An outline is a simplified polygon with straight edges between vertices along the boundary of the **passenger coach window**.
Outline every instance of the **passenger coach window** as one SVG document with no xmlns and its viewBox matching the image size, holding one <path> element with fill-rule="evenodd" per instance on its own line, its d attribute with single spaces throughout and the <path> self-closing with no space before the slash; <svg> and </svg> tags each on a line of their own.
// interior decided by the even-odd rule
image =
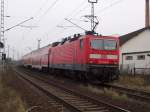
<svg viewBox="0 0 150 112">
<path fill-rule="evenodd" d="M 80 42 L 80 47 L 82 50 L 83 46 L 83 39 L 81 39 Z"/>
</svg>

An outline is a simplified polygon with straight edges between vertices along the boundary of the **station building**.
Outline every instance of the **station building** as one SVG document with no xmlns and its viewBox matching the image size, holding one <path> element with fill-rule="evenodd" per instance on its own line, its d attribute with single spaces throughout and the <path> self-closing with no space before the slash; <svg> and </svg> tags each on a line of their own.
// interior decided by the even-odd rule
<svg viewBox="0 0 150 112">
<path fill-rule="evenodd" d="M 121 72 L 125 72 L 131 74 L 150 74 L 150 27 L 146 27 L 141 29 L 140 29 L 136 31 L 129 33 L 120 37 L 120 68 Z"/>
</svg>

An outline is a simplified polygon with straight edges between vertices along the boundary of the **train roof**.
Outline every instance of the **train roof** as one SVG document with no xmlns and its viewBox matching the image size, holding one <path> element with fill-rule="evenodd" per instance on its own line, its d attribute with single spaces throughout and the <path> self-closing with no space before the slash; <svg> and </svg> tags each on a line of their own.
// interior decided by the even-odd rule
<svg viewBox="0 0 150 112">
<path fill-rule="evenodd" d="M 87 35 L 100 36 L 101 36 L 103 35 L 98 35 L 97 33 L 93 34 L 92 32 L 88 31 L 84 34 L 75 34 L 71 36 L 69 36 L 65 38 L 64 37 L 61 41 L 57 42 L 59 41 L 55 42 L 52 42 L 54 43 L 48 44 L 48 45 L 41 48 L 35 50 L 25 55 L 25 56 L 29 55 L 33 53 L 39 52 L 47 48 L 55 47 L 59 45 L 63 45 L 63 44 L 72 42 L 77 40 L 81 38 L 83 38 Z M 110 37 L 110 36 L 103 36 L 104 37 Z M 111 37 L 113 37 L 115 36 L 111 36 Z"/>
</svg>

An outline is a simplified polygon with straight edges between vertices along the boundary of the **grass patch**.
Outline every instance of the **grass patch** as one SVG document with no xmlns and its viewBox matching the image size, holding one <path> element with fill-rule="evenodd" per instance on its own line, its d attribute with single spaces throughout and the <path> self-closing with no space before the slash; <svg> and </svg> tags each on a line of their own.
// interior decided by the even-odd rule
<svg viewBox="0 0 150 112">
<path fill-rule="evenodd" d="M 119 93 L 111 89 L 106 89 L 108 88 L 101 89 L 94 87 L 90 85 L 89 84 L 86 88 L 88 90 L 92 92 L 97 94 L 101 94 L 107 96 L 108 96 L 115 100 L 125 101 L 129 100 L 128 99 L 127 95 L 123 94 L 119 94 Z M 81 90 L 82 89 L 85 89 L 85 87 L 86 86 L 80 85 Z"/>
<path fill-rule="evenodd" d="M 83 85 L 78 86 L 81 88 L 79 89 L 85 90 L 85 89 L 94 93 L 99 94 L 103 94 L 105 92 L 102 90 L 97 88 L 92 86 L 93 85 L 87 85 L 86 87 Z"/>
<path fill-rule="evenodd" d="M 150 92 L 150 84 L 148 84 L 146 80 L 145 79 L 145 78 L 138 76 L 131 76 L 127 75 L 124 75 L 120 76 L 120 79 L 114 83 L 117 84 L 122 85 L 127 87 L 135 89 L 139 89 L 144 90 Z"/>
<path fill-rule="evenodd" d="M 13 89 L 9 88 L 3 79 L 3 75 L 6 75 L 4 74 L 0 71 L 0 111 L 3 112 L 25 112 L 24 104 L 23 103 L 20 97 L 19 96 Z"/>
<path fill-rule="evenodd" d="M 112 99 L 124 101 L 128 100 L 128 99 L 127 95 L 123 94 L 120 94 L 115 91 L 114 90 L 105 88 L 104 90 L 104 94 L 108 96 L 111 96 Z"/>
<path fill-rule="evenodd" d="M 138 77 L 139 76 L 133 77 L 125 75 L 123 76 L 121 76 L 119 82 L 120 83 L 124 84 L 125 85 L 139 86 L 144 86 L 145 83 L 144 78 Z"/>
</svg>

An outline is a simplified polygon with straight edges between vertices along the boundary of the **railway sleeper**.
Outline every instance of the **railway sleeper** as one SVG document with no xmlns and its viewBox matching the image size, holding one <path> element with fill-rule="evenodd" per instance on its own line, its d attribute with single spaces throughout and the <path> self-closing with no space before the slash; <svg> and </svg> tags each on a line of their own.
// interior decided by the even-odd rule
<svg viewBox="0 0 150 112">
<path fill-rule="evenodd" d="M 92 107 L 94 106 L 86 106 L 85 105 L 86 109 L 90 110 L 91 109 L 95 110 L 96 109 L 102 109 L 100 110 L 105 109 L 106 109 L 106 108 L 102 106 L 99 106 L 95 105 L 97 106 Z"/>
<path fill-rule="evenodd" d="M 63 97 L 68 96 L 73 96 L 69 94 L 58 90 L 57 92 L 55 89 L 56 94 L 61 96 L 65 96 Z"/>
<path fill-rule="evenodd" d="M 67 96 L 72 97 L 78 97 L 71 94 L 65 93 L 61 94 L 63 96 L 69 97 Z"/>
<path fill-rule="evenodd" d="M 52 101 L 48 103 L 50 103 L 53 104 L 51 103 L 59 104 L 59 103 L 55 101 Z"/>
<path fill-rule="evenodd" d="M 70 96 L 66 97 L 68 96 L 64 97 L 62 96 L 63 99 L 70 100 L 75 100 L 80 99 L 82 101 L 86 101 L 84 100 L 83 100 L 78 97 L 68 97 Z"/>
<path fill-rule="evenodd" d="M 64 100 L 69 101 L 77 101 L 77 98 L 63 98 Z"/>
<path fill-rule="evenodd" d="M 76 104 L 85 104 L 86 105 L 91 104 L 91 103 L 87 101 L 83 101 L 79 100 L 81 101 L 77 100 L 67 100 L 70 102 Z"/>
<path fill-rule="evenodd" d="M 52 106 L 56 107 L 61 110 L 62 110 L 63 105 L 53 100 L 49 101 L 48 101 Z"/>
<path fill-rule="evenodd" d="M 80 110 L 81 110 L 85 112 L 95 112 L 93 111 L 104 112 L 102 111 L 106 112 L 109 112 L 109 110 L 104 108 L 90 108 L 86 107 L 82 108 L 83 107 L 80 108 L 79 106 Z"/>
<path fill-rule="evenodd" d="M 62 98 L 65 100 L 71 101 L 75 101 L 78 102 L 76 101 L 83 103 L 81 102 L 85 103 L 83 102 L 88 102 L 88 101 L 83 99 L 77 98 Z"/>
<path fill-rule="evenodd" d="M 93 107 L 91 106 L 96 107 L 98 105 L 94 105 L 90 103 L 86 103 L 85 105 L 85 103 L 81 104 L 72 102 L 69 103 L 73 103 L 71 104 L 81 107 Z"/>
<path fill-rule="evenodd" d="M 86 112 L 111 112 L 108 110 L 91 110 L 93 111 L 90 110 L 88 111 L 83 111 Z"/>
<path fill-rule="evenodd" d="M 92 108 L 101 108 L 101 109 L 106 107 L 100 107 L 96 105 L 77 105 L 77 106 L 81 107 L 85 108 L 83 107 Z"/>
<path fill-rule="evenodd" d="M 58 106 L 61 105 L 56 102 L 52 102 L 54 103 L 49 103 L 53 105 L 54 105 Z"/>
<path fill-rule="evenodd" d="M 86 102 L 74 101 L 70 101 L 71 103 L 79 105 L 95 105 L 89 102 Z"/>
<path fill-rule="evenodd" d="M 77 97 L 69 95 L 58 95 L 61 97 L 65 98 L 69 98 L 76 99 Z"/>
<path fill-rule="evenodd" d="M 54 100 L 50 100 L 47 102 L 52 103 L 57 102 Z"/>
<path fill-rule="evenodd" d="M 84 110 L 84 112 L 111 112 L 108 110 L 97 109 L 93 110 L 95 109 L 91 110 Z"/>
</svg>

